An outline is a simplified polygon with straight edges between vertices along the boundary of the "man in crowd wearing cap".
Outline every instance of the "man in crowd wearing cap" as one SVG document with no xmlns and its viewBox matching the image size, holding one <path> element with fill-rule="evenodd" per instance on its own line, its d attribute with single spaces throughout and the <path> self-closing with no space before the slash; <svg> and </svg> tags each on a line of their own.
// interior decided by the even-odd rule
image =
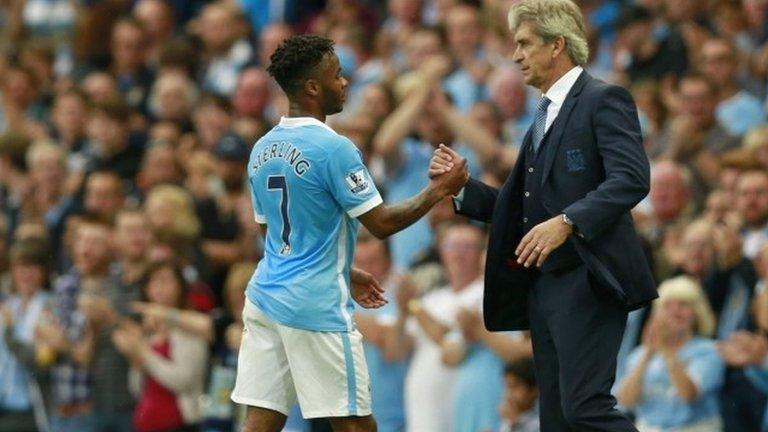
<svg viewBox="0 0 768 432">
<path fill-rule="evenodd" d="M 241 255 L 241 244 L 239 240 L 242 229 L 238 221 L 236 209 L 240 200 L 250 200 L 245 191 L 243 174 L 245 170 L 250 150 L 249 145 L 239 136 L 233 133 L 227 133 L 219 140 L 211 151 L 216 159 L 216 174 L 221 180 L 221 188 L 209 198 L 198 200 L 196 204 L 196 210 L 202 226 L 202 251 L 209 266 L 212 288 L 218 295 L 221 291 L 226 274 L 227 269 L 238 260 Z"/>
</svg>

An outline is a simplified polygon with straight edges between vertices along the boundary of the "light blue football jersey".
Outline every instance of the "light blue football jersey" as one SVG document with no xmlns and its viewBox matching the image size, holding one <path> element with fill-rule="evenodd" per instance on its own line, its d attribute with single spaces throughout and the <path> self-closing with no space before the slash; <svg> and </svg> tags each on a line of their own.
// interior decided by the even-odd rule
<svg viewBox="0 0 768 432">
<path fill-rule="evenodd" d="M 354 307 L 349 290 L 349 275 L 359 224 L 356 218 L 382 203 L 382 199 L 376 188 L 356 146 L 348 139 L 338 134 L 318 119 L 306 117 L 284 118 L 254 145 L 247 168 L 256 222 L 267 224 L 264 258 L 260 262 L 246 289 L 246 297 L 274 321 L 286 326 L 315 331 L 351 331 L 354 327 L 352 316 Z"/>
</svg>

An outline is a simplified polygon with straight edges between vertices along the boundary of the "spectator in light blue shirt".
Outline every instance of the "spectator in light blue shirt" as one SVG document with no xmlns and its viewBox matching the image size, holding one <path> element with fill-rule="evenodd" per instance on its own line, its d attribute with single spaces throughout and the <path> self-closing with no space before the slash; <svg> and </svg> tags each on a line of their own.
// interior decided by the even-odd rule
<svg viewBox="0 0 768 432">
<path fill-rule="evenodd" d="M 35 328 L 46 312 L 50 313 L 48 293 L 43 290 L 47 285 L 48 272 L 47 268 L 48 252 L 43 242 L 36 239 L 25 239 L 17 242 L 11 250 L 11 262 L 12 294 L 0 303 L 0 413 L 0 430 L 20 432 L 35 431 L 44 426 L 42 416 L 44 405 L 35 375 L 38 370 L 36 359 L 35 336 Z M 36 417 L 41 420 L 41 424 L 36 421 Z"/>
<path fill-rule="evenodd" d="M 714 315 L 699 284 L 689 277 L 682 276 L 665 281 L 659 288 L 659 299 L 655 302 L 651 319 L 645 331 L 642 345 L 635 349 L 629 358 L 627 367 L 619 380 L 618 400 L 620 404 L 635 411 L 638 429 L 645 431 L 661 431 L 684 427 L 695 427 L 697 431 L 721 431 L 722 425 L 719 411 L 718 394 L 723 382 L 724 365 L 717 352 L 714 341 L 708 338 L 715 331 Z"/>
<path fill-rule="evenodd" d="M 716 108 L 716 116 L 718 121 L 731 136 L 742 136 L 751 129 L 766 121 L 766 114 L 758 98 L 744 90 L 738 83 L 738 52 L 736 48 L 729 40 L 720 38 L 711 38 L 702 45 L 703 71 L 709 80 L 719 88 L 719 102 Z"/>
<path fill-rule="evenodd" d="M 386 241 L 377 239 L 364 230 L 359 235 L 354 257 L 354 266 L 370 273 L 381 282 L 386 291 L 385 295 L 389 302 L 386 306 L 378 309 L 370 309 L 358 308 L 354 314 L 358 327 L 364 338 L 364 351 L 371 382 L 372 410 L 377 422 L 378 432 L 398 432 L 405 429 L 404 399 L 403 401 L 404 381 L 408 365 L 408 359 L 396 359 L 385 344 L 385 333 L 396 323 L 398 310 L 395 295 L 399 281 L 398 275 L 391 270 L 391 262 Z"/>
</svg>

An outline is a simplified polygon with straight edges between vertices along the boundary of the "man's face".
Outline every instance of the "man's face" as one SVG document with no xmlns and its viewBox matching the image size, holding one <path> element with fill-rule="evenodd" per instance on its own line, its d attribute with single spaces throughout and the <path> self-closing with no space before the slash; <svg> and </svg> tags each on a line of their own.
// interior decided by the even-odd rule
<svg viewBox="0 0 768 432">
<path fill-rule="evenodd" d="M 122 206 L 122 193 L 120 189 L 121 185 L 119 179 L 110 175 L 94 174 L 87 180 L 84 202 L 85 208 L 87 212 L 106 221 L 110 221 L 112 217 Z"/>
<path fill-rule="evenodd" d="M 652 176 L 650 192 L 650 198 L 654 213 L 659 220 L 665 221 L 674 219 L 679 216 L 687 205 L 688 201 L 688 192 L 680 173 L 675 170 L 668 170 L 663 172 L 659 172 Z"/>
<path fill-rule="evenodd" d="M 355 266 L 365 271 L 369 272 L 381 282 L 386 275 L 389 269 L 390 262 L 385 249 L 386 247 L 383 241 L 376 239 L 359 242 L 356 246 L 354 256 L 354 262 Z"/>
<path fill-rule="evenodd" d="M 540 89 L 546 82 L 553 66 L 553 43 L 547 43 L 541 37 L 534 33 L 532 25 L 526 22 L 522 22 L 519 26 L 514 37 L 517 45 L 512 59 L 520 66 L 526 84 Z"/>
<path fill-rule="evenodd" d="M 317 80 L 320 86 L 320 90 L 319 94 L 321 107 L 324 114 L 329 115 L 341 112 L 346 98 L 346 92 L 348 81 L 343 77 L 338 57 L 334 54 L 327 54 L 318 66 L 318 75 Z"/>
<path fill-rule="evenodd" d="M 72 135 L 82 134 L 87 116 L 85 105 L 82 99 L 77 96 L 71 94 L 58 97 L 53 107 L 52 119 L 57 129 L 61 132 L 68 132 Z"/>
<path fill-rule="evenodd" d="M 84 224 L 77 229 L 76 237 L 74 243 L 74 264 L 78 271 L 84 275 L 93 275 L 101 273 L 105 270 L 111 259 L 111 248 L 110 231 L 104 226 L 92 224 Z"/>
<path fill-rule="evenodd" d="M 246 161 L 219 159 L 216 164 L 218 176 L 222 179 L 224 186 L 227 191 L 235 192 L 240 191 L 243 187 L 244 179 L 243 181 L 246 165 Z"/>
<path fill-rule="evenodd" d="M 733 81 L 736 70 L 735 58 L 734 57 L 735 53 L 731 52 L 729 45 L 723 41 L 713 40 L 704 44 L 702 50 L 703 66 L 703 70 L 707 77 L 715 83 L 721 86 L 726 85 L 730 85 Z"/>
<path fill-rule="evenodd" d="M 446 21 L 446 26 L 448 42 L 451 48 L 458 51 L 466 52 L 474 49 L 480 41 L 481 35 L 481 30 L 477 15 L 474 9 L 464 6 L 460 6 L 449 11 Z"/>
<path fill-rule="evenodd" d="M 128 126 L 117 120 L 112 118 L 101 112 L 94 112 L 88 121 L 87 128 L 87 134 L 103 157 L 111 156 L 120 152 L 127 145 L 128 133 Z"/>
<path fill-rule="evenodd" d="M 735 198 L 737 211 L 742 215 L 746 223 L 753 227 L 759 227 L 765 224 L 768 219 L 768 175 L 762 172 L 749 172 L 742 175 L 737 182 Z"/>
<path fill-rule="evenodd" d="M 46 152 L 40 156 L 30 168 L 30 174 L 36 186 L 51 189 L 59 188 L 63 183 L 66 177 L 66 173 L 63 161 L 58 153 L 52 152 Z"/>
<path fill-rule="evenodd" d="M 115 28 L 112 41 L 112 53 L 120 67 L 131 68 L 136 68 L 142 65 L 144 61 L 144 55 L 143 36 L 142 32 L 139 28 L 132 25 L 122 24 Z"/>
<path fill-rule="evenodd" d="M 145 255 L 148 249 L 150 241 L 150 233 L 148 224 L 146 220 L 141 214 L 135 213 L 125 213 L 118 217 L 115 232 L 115 240 L 117 248 L 117 253 L 130 260 L 141 260 Z"/>
<path fill-rule="evenodd" d="M 233 106 L 238 115 L 254 117 L 258 118 L 262 116 L 265 109 L 269 102 L 269 90 L 267 77 L 259 71 L 253 70 L 246 70 L 239 78 L 237 87 L 232 99 Z"/>
<path fill-rule="evenodd" d="M 688 79 L 681 82 L 680 89 L 680 93 L 683 106 L 683 113 L 691 118 L 699 127 L 706 128 L 714 121 L 715 98 L 706 82 L 700 79 Z"/>
</svg>

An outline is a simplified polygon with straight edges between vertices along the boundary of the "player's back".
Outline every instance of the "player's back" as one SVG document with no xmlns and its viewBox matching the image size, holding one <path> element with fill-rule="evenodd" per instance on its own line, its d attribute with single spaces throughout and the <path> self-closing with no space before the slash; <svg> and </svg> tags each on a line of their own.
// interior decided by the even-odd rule
<svg viewBox="0 0 768 432">
<path fill-rule="evenodd" d="M 265 255 L 248 286 L 247 296 L 274 320 L 288 326 L 319 331 L 344 331 L 352 328 L 352 305 L 349 298 L 348 277 L 358 226 L 356 217 L 382 202 L 361 160 L 359 152 L 349 140 L 337 134 L 322 122 L 308 118 L 283 118 L 280 123 L 254 145 L 248 167 L 249 179 L 257 222 L 266 223 Z"/>
</svg>

